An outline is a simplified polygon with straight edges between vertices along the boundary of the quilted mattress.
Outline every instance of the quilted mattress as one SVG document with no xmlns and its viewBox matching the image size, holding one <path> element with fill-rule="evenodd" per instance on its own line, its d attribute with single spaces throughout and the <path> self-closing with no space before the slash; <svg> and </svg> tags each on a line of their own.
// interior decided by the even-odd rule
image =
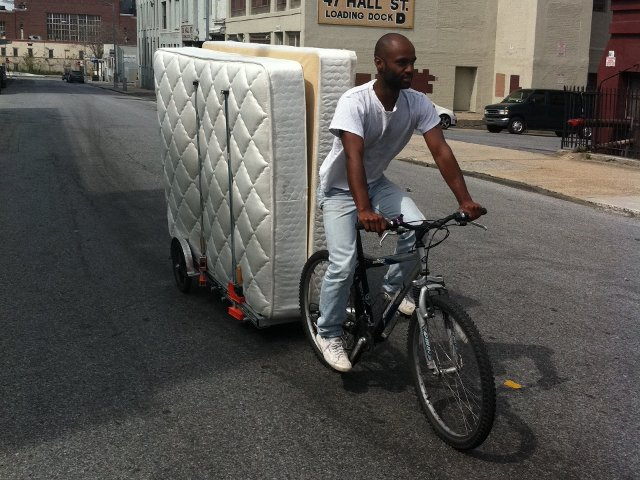
<svg viewBox="0 0 640 480">
<path fill-rule="evenodd" d="M 162 156 L 169 231 L 172 237 L 187 238 L 195 255 L 207 253 L 209 273 L 223 286 L 232 279 L 231 213 L 235 221 L 234 240 L 236 262 L 241 266 L 246 303 L 266 324 L 277 323 L 299 316 L 297 292 L 299 279 L 306 257 L 307 168 L 305 160 L 305 94 L 301 65 L 294 61 L 242 56 L 194 48 L 158 49 L 154 55 L 154 68 L 158 116 L 161 129 Z M 233 212 L 230 212 L 228 196 L 229 188 L 225 107 L 223 91 L 228 91 L 229 154 L 233 175 Z M 201 252 L 201 235 L 206 243 L 206 252 Z"/>
<path fill-rule="evenodd" d="M 357 59 L 354 51 L 345 50 L 268 45 L 232 42 L 205 42 L 202 49 L 206 49 L 255 56 L 286 59 L 297 61 L 302 65 L 305 83 L 307 114 L 307 148 L 309 200 L 308 228 L 309 234 L 307 252 L 309 256 L 316 250 L 324 248 L 324 234 L 321 217 L 321 212 L 316 205 L 316 191 L 320 165 L 331 149 L 334 136 L 330 133 L 329 128 L 338 100 L 343 93 L 354 85 Z"/>
</svg>

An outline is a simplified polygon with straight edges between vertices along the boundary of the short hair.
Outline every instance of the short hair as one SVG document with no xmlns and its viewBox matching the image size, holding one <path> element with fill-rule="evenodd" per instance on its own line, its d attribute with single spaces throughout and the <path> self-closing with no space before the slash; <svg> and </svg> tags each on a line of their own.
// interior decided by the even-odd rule
<svg viewBox="0 0 640 480">
<path fill-rule="evenodd" d="M 396 33 L 387 33 L 378 39 L 375 46 L 374 52 L 374 56 L 380 57 L 384 57 L 385 53 L 388 51 L 392 44 L 401 41 L 405 41 L 411 43 L 409 39 L 403 35 Z"/>
</svg>

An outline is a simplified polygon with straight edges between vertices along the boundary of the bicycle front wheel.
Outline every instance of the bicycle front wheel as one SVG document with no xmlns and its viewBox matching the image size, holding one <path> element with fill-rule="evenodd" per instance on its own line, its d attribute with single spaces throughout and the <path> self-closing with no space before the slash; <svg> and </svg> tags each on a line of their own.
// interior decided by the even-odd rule
<svg viewBox="0 0 640 480">
<path fill-rule="evenodd" d="M 409 360 L 418 398 L 430 424 L 437 435 L 454 448 L 464 450 L 475 448 L 483 442 L 491 431 L 495 414 L 495 385 L 491 364 L 483 342 L 473 322 L 461 307 L 446 296 L 435 296 L 431 299 L 433 311 L 429 313 L 415 311 L 409 324 L 408 339 Z"/>
</svg>

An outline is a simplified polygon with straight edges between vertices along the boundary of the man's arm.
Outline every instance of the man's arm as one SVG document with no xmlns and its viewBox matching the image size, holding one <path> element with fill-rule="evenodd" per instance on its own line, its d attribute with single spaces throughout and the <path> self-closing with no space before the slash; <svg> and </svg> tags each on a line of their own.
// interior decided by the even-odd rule
<svg viewBox="0 0 640 480">
<path fill-rule="evenodd" d="M 362 137 L 346 131 L 342 131 L 340 136 L 346 156 L 347 181 L 355 203 L 359 222 L 362 223 L 366 231 L 374 231 L 382 234 L 386 227 L 386 221 L 383 216 L 377 213 L 372 209 L 368 192 L 368 186 L 363 162 L 364 144 Z"/>
<path fill-rule="evenodd" d="M 423 134 L 424 138 L 428 148 L 432 155 L 439 170 L 445 181 L 455 196 L 459 204 L 460 209 L 469 215 L 473 219 L 478 218 L 481 214 L 481 206 L 472 200 L 471 196 L 468 191 L 464 178 L 457 161 L 440 128 L 435 127 Z"/>
</svg>

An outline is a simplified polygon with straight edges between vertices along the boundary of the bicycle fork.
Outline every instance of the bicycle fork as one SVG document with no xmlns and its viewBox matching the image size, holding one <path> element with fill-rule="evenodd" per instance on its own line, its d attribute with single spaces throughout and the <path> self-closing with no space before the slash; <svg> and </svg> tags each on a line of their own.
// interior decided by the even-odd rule
<svg viewBox="0 0 640 480">
<path fill-rule="evenodd" d="M 442 277 L 436 277 L 428 276 L 426 285 L 421 288 L 417 310 L 418 320 L 424 353 L 428 369 L 431 370 L 434 376 L 446 374 L 456 374 L 459 370 L 457 348 L 455 338 L 454 328 L 449 319 L 443 318 L 444 322 L 444 326 L 447 332 L 450 350 L 449 355 L 452 365 L 443 368 L 440 362 L 436 363 L 437 358 L 437 354 L 434 355 L 429 336 L 429 330 L 427 324 L 427 319 L 434 318 L 436 313 L 434 308 L 429 300 L 430 295 L 447 293 Z"/>
</svg>

